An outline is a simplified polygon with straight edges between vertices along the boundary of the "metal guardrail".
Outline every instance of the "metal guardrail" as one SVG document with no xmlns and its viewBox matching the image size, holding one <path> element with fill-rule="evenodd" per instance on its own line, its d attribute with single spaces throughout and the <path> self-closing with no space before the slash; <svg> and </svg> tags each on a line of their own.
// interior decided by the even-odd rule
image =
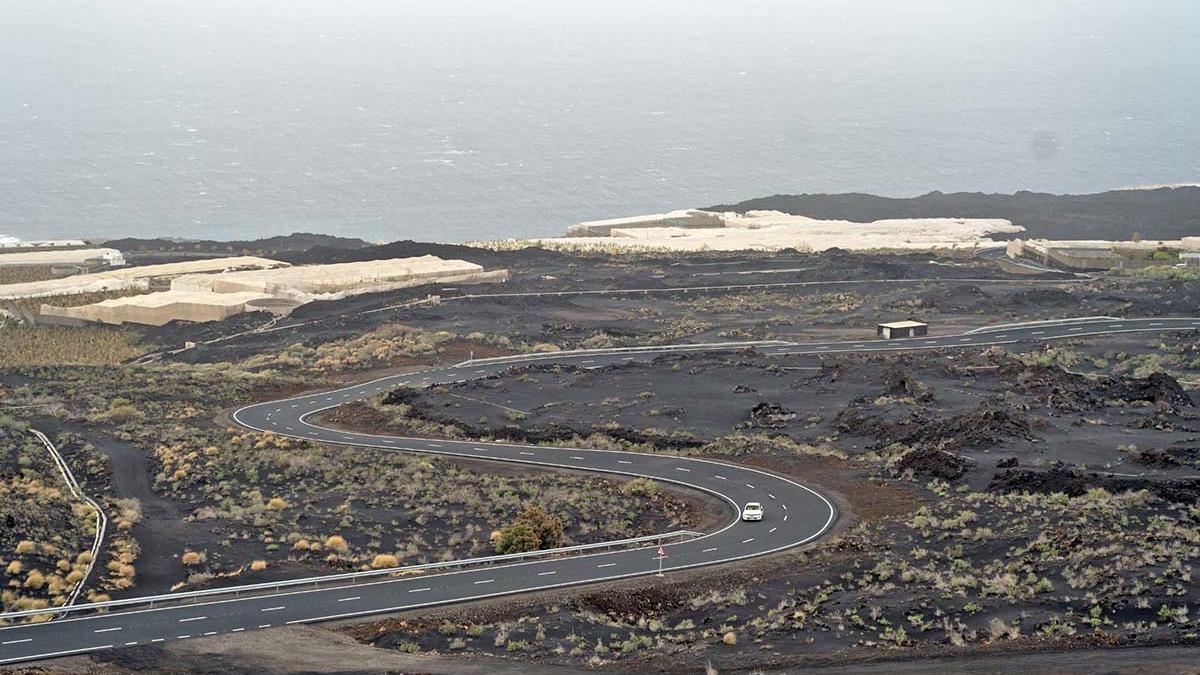
<svg viewBox="0 0 1200 675">
<path fill-rule="evenodd" d="M 107 531 L 108 519 L 98 502 L 83 492 L 70 468 L 53 443 L 42 431 L 30 428 L 29 431 L 45 446 L 68 488 L 75 498 L 88 504 L 95 510 L 95 537 L 90 550 L 91 560 L 83 576 L 70 592 L 65 603 L 59 610 L 65 610 L 76 602 L 99 560 L 101 548 Z"/>
<path fill-rule="evenodd" d="M 964 335 L 997 332 L 1005 330 L 1046 326 L 1071 325 L 1069 324 L 1103 321 L 1119 321 L 1126 320 L 1119 317 L 1103 316 L 1092 316 L 1088 317 L 1077 317 L 1026 322 L 991 325 L 965 331 Z"/>
<path fill-rule="evenodd" d="M 219 596 L 238 596 L 259 591 L 279 591 L 286 588 L 306 586 L 313 587 L 340 582 L 356 583 L 359 579 L 403 575 L 427 571 L 548 557 L 578 552 L 635 545 L 650 542 L 660 544 L 672 539 L 684 540 L 704 536 L 703 533 L 686 530 L 676 531 L 618 540 L 535 551 L 391 568 L 253 584 L 172 594 L 138 597 L 119 600 L 14 612 L 0 614 L 0 622 L 9 622 L 15 619 L 139 606 L 153 607 L 157 603 L 178 603 L 182 601 Z"/>
<path fill-rule="evenodd" d="M 761 346 L 783 346 L 795 344 L 787 341 L 769 340 L 767 341 L 754 341 L 663 345 L 650 345 L 634 347 L 620 347 L 597 349 L 566 350 L 551 352 L 538 352 L 468 360 L 456 364 L 452 367 L 462 367 L 505 363 L 515 361 L 547 360 L 555 358 L 594 355 L 607 355 L 651 352 L 662 353 L 711 349 L 723 350 L 747 348 Z"/>
</svg>

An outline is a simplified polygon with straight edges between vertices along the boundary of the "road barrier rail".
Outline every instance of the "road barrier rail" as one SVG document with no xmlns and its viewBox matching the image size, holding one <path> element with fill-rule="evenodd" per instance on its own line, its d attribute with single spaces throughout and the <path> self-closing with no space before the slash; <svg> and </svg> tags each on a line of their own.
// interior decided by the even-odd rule
<svg viewBox="0 0 1200 675">
<path fill-rule="evenodd" d="M 255 594 L 268 595 L 292 588 L 319 588 L 327 585 L 331 587 L 353 585 L 364 579 L 408 576 L 431 571 L 554 557 L 590 551 L 649 545 L 660 545 L 675 541 L 685 541 L 706 535 L 688 530 L 675 530 L 670 532 L 618 540 L 512 554 L 507 554 L 398 567 L 261 583 L 151 596 L 145 596 L 109 601 L 13 612 L 0 614 L 0 625 L 8 625 L 19 619 L 48 616 L 60 616 L 74 613 L 103 612 L 117 608 L 143 607 L 148 609 L 166 604 L 183 604 L 187 601 L 195 602 L 203 598 L 230 596 L 235 598 Z"/>
<path fill-rule="evenodd" d="M 91 576 L 100 557 L 102 546 L 107 532 L 108 518 L 98 502 L 86 494 L 80 486 L 71 469 L 55 445 L 46 434 L 30 427 L 29 432 L 37 438 L 47 450 L 72 495 L 77 499 L 86 503 L 95 511 L 95 534 L 90 551 L 90 561 L 82 577 L 68 595 L 64 607 L 73 605 L 78 599 Z"/>
<path fill-rule="evenodd" d="M 713 350 L 727 351 L 757 347 L 784 346 L 796 344 L 788 341 L 769 340 L 765 341 L 752 341 L 641 346 L 637 347 L 621 347 L 598 349 L 565 350 L 550 352 L 536 352 L 478 359 L 471 359 L 455 364 L 454 368 L 481 365 L 491 365 L 512 362 L 523 362 L 580 356 L 597 356 L 652 352 L 657 353 L 683 352 Z"/>
<path fill-rule="evenodd" d="M 1032 328 L 1043 326 L 1051 326 L 1070 325 L 1080 323 L 1103 322 L 1112 322 L 1126 320 L 1119 317 L 1105 316 L 1091 316 L 1089 317 L 1077 317 L 1016 323 L 999 324 L 980 327 L 966 331 L 963 335 L 981 334 L 1015 329 Z"/>
</svg>

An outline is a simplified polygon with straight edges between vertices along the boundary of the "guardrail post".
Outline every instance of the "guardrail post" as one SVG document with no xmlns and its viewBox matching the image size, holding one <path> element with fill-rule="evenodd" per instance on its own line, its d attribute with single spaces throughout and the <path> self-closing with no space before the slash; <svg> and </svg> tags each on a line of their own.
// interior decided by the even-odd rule
<svg viewBox="0 0 1200 675">
<path fill-rule="evenodd" d="M 171 606 L 191 600 L 194 605 L 202 598 L 232 595 L 239 598 L 242 591 L 249 593 L 271 589 L 278 593 L 285 587 L 301 586 L 310 583 L 319 588 L 322 582 L 340 582 L 348 579 L 355 585 L 359 577 L 395 576 L 408 571 L 440 570 L 478 565 L 491 565 L 546 556 L 552 558 L 576 552 L 622 548 L 649 542 L 673 541 L 677 538 L 687 538 L 704 536 L 700 533 L 687 531 L 668 532 L 627 539 L 566 547 L 547 551 L 536 551 L 415 565 L 403 568 L 331 575 L 323 577 L 289 580 L 203 590 L 177 594 L 150 596 L 61 608 L 58 614 L 67 615 L 74 611 L 108 613 L 112 608 L 145 607 L 152 609 L 157 605 Z M 0 621 L 9 621 L 18 618 L 46 614 L 48 610 L 24 610 L 19 612 L 0 613 Z"/>
</svg>

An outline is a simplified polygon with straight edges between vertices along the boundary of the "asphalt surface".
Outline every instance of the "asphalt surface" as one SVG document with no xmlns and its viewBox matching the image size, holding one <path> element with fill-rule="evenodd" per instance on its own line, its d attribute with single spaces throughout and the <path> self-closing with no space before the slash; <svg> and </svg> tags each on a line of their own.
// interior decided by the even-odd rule
<svg viewBox="0 0 1200 675">
<path fill-rule="evenodd" d="M 703 459 L 610 451 L 389 437 L 324 428 L 308 422 L 309 417 L 345 403 L 374 396 L 399 385 L 429 386 L 485 377 L 519 363 L 551 361 L 588 367 L 655 358 L 663 347 L 613 353 L 536 354 L 502 362 L 470 363 L 378 379 L 335 390 L 249 406 L 234 412 L 234 420 L 248 428 L 331 444 L 433 454 L 651 478 L 702 490 L 727 502 L 731 519 L 727 525 L 702 537 L 664 546 L 665 557 L 660 560 L 656 546 L 576 556 L 321 588 L 71 618 L 0 628 L 0 664 L 108 649 L 264 629 L 284 625 L 346 618 L 654 574 L 661 568 L 664 574 L 760 556 L 808 543 L 828 531 L 838 515 L 831 501 L 797 482 L 756 469 Z M 960 348 L 1122 333 L 1199 329 L 1200 318 L 1156 318 L 1152 319 L 1062 321 L 1003 326 L 967 334 L 853 342 L 771 344 L 754 348 L 764 354 L 814 354 Z M 747 501 L 763 503 L 763 521 L 743 524 L 737 514 Z"/>
</svg>

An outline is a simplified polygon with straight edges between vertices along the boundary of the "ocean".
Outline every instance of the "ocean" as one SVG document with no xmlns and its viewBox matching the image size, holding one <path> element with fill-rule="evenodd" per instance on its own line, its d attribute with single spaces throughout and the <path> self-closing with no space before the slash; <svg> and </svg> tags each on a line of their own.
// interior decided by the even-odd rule
<svg viewBox="0 0 1200 675">
<path fill-rule="evenodd" d="M 857 191 L 904 197 L 932 190 L 1090 192 L 1131 185 L 1188 182 L 1200 179 L 1200 39 L 1200 4 L 1190 0 L 1102 3 L 1076 0 L 934 1 L 547 0 L 403 2 L 392 0 L 210 0 L 192 3 L 169 0 L 0 0 L 0 237 L 162 236 L 228 239 L 310 231 L 380 240 L 407 238 L 442 241 L 557 235 L 575 221 L 729 202 L 776 193 Z"/>
</svg>

